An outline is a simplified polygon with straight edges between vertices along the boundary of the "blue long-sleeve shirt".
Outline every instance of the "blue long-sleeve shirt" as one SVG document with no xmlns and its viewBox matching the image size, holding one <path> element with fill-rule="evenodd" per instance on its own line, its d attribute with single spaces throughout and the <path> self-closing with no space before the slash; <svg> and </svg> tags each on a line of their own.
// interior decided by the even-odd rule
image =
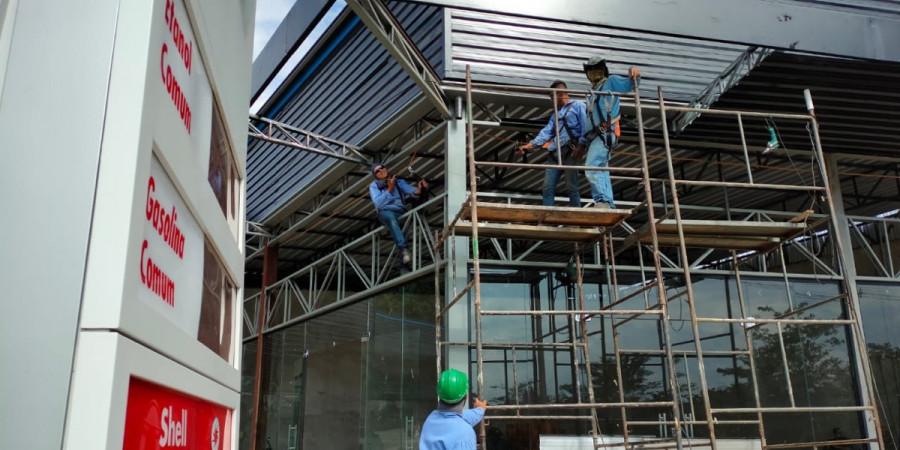
<svg viewBox="0 0 900 450">
<path fill-rule="evenodd" d="M 559 143 L 563 148 L 569 143 L 571 134 L 571 138 L 577 141 L 581 139 L 583 134 L 586 129 L 585 124 L 587 120 L 586 109 L 586 105 L 580 101 L 571 101 L 559 109 L 561 134 L 559 132 Z M 552 114 L 548 122 L 531 142 L 536 148 L 550 140 L 551 143 L 547 150 L 553 153 L 556 149 L 556 138 L 555 128 L 556 122 L 555 118 Z M 567 132 L 564 122 L 569 127 Z"/>
<path fill-rule="evenodd" d="M 372 182 L 369 187 L 369 194 L 375 208 L 379 211 L 386 210 L 401 213 L 407 211 L 403 199 L 416 195 L 416 188 L 406 181 L 398 178 L 393 191 L 387 191 L 387 180 L 377 180 Z"/>
<path fill-rule="evenodd" d="M 587 109 L 587 125 L 586 130 L 591 131 L 594 126 L 598 127 L 620 116 L 620 101 L 619 96 L 612 95 L 592 94 L 587 99 L 589 106 Z M 594 86 L 591 90 L 602 92 L 625 93 L 633 91 L 635 87 L 634 81 L 628 77 L 620 75 L 611 75 L 599 84 Z M 591 133 L 585 132 L 582 137 L 581 143 L 587 144 L 587 136 Z"/>
<path fill-rule="evenodd" d="M 422 426 L 419 444 L 419 450 L 476 450 L 476 437 L 473 427 L 483 419 L 485 412 L 484 408 L 465 409 L 462 413 L 450 411 L 433 410 Z"/>
</svg>

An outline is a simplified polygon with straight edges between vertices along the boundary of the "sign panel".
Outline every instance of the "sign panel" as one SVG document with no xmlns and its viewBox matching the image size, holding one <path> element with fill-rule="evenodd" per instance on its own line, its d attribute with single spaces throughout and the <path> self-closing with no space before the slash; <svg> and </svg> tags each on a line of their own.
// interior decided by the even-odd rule
<svg viewBox="0 0 900 450">
<path fill-rule="evenodd" d="M 230 450 L 232 410 L 138 378 L 131 378 L 128 393 L 123 450 L 155 450 L 182 448 L 196 450 Z"/>
<path fill-rule="evenodd" d="M 138 242 L 140 259 L 139 273 L 134 275 L 139 277 L 139 299 L 152 307 L 192 336 L 197 335 L 200 316 L 204 258 L 204 235 L 161 164 L 152 156 L 150 175 L 144 184 L 145 194 L 141 217 L 143 224 L 142 239 Z"/>
<path fill-rule="evenodd" d="M 150 56 L 149 81 L 154 87 L 150 90 L 159 100 L 155 102 L 157 118 L 166 117 L 164 121 L 157 120 L 154 140 L 176 146 L 189 145 L 184 150 L 192 153 L 199 167 L 206 168 L 208 163 L 208 150 L 210 139 L 212 115 L 212 93 L 207 76 L 184 4 L 182 0 L 164 0 L 163 10 L 156 9 L 153 30 L 153 43 Z"/>
</svg>

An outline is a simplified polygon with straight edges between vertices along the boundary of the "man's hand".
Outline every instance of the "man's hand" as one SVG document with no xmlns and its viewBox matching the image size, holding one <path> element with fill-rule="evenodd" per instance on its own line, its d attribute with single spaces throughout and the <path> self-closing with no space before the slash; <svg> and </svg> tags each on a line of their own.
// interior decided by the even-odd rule
<svg viewBox="0 0 900 450">
<path fill-rule="evenodd" d="M 641 73 L 639 68 L 632 66 L 629 70 L 629 76 L 631 79 L 635 79 L 639 77 Z"/>
<path fill-rule="evenodd" d="M 387 182 L 387 189 L 390 193 L 391 192 L 393 191 L 396 184 L 396 175 L 394 175 L 389 178 Z"/>
<path fill-rule="evenodd" d="M 423 190 L 427 190 L 429 186 L 426 180 L 425 179 L 421 179 L 417 184 L 416 195 L 420 195 L 421 194 Z"/>
<path fill-rule="evenodd" d="M 515 154 L 518 156 L 522 156 L 529 150 L 533 149 L 534 147 L 531 143 L 528 143 L 521 145 L 516 149 Z"/>
<path fill-rule="evenodd" d="M 488 405 L 486 401 L 476 397 L 473 401 L 473 404 L 475 408 L 480 408 L 487 409 Z"/>
</svg>

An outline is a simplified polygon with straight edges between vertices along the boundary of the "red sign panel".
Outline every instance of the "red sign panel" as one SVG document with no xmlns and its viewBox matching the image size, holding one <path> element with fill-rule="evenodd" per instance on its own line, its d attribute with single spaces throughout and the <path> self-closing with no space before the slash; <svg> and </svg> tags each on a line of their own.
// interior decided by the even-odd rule
<svg viewBox="0 0 900 450">
<path fill-rule="evenodd" d="M 227 408 L 133 377 L 130 381 L 128 395 L 123 450 L 189 449 L 194 450 L 231 450 L 231 410 Z"/>
</svg>

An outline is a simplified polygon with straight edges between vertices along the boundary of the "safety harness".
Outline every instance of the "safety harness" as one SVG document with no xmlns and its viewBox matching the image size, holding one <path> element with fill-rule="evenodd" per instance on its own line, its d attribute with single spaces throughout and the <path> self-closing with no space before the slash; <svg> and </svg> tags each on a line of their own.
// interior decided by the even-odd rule
<svg viewBox="0 0 900 450">
<path fill-rule="evenodd" d="M 570 152 L 578 142 L 578 136 L 576 136 L 569 126 L 567 120 L 568 115 L 572 108 L 568 107 L 573 103 L 571 102 L 566 104 L 563 108 L 565 111 L 561 118 L 563 127 L 568 135 L 569 139 L 567 146 Z M 557 130 L 554 126 L 554 133 L 552 137 L 555 138 Z"/>
<path fill-rule="evenodd" d="M 591 124 L 592 130 L 586 135 L 588 142 L 599 136 L 603 138 L 606 145 L 611 150 L 621 135 L 621 131 L 620 122 L 621 116 L 610 117 L 612 113 L 612 103 L 614 100 L 614 95 L 601 95 L 591 93 L 592 97 L 587 106 L 587 114 Z M 602 100 L 604 108 L 599 113 L 602 122 L 599 125 L 595 122 L 593 114 L 594 109 Z M 606 81 L 605 79 L 598 90 L 603 91 Z"/>
</svg>

